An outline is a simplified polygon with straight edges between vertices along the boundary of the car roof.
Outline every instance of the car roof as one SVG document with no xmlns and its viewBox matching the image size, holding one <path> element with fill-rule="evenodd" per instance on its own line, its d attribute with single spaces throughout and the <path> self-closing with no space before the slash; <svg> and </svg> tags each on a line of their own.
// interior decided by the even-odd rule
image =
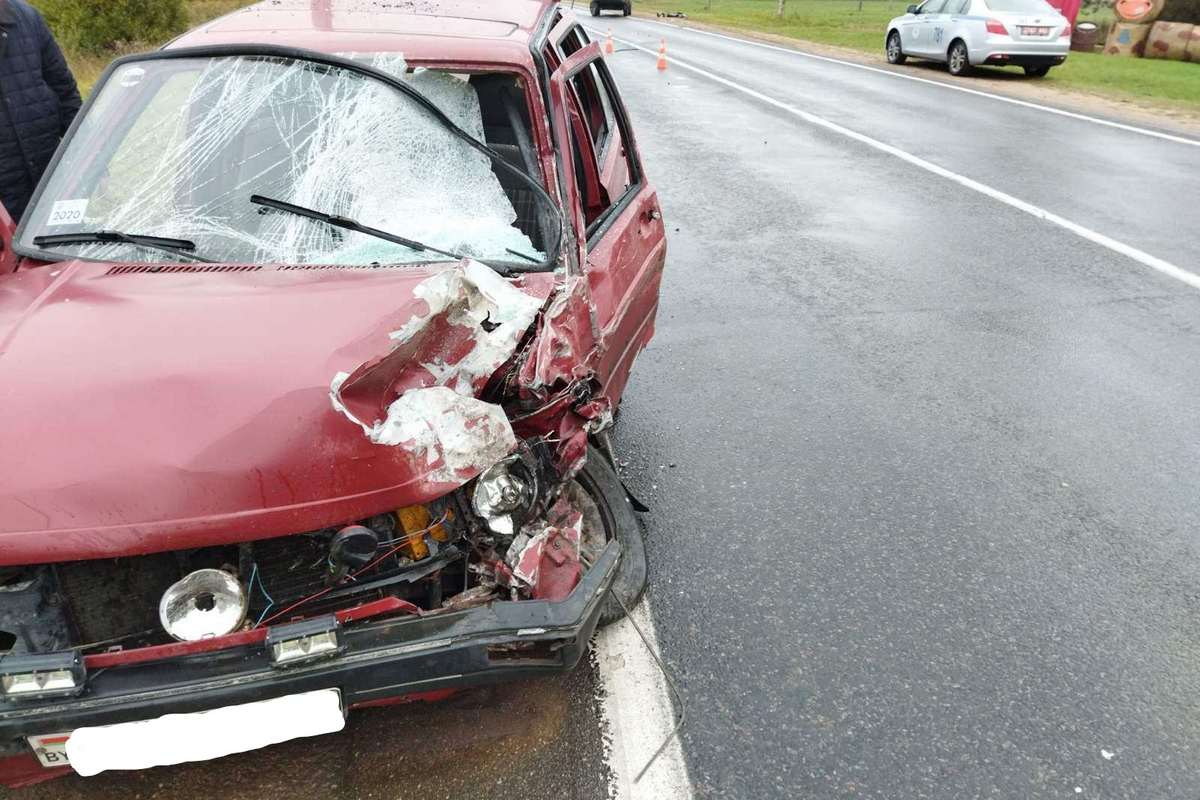
<svg viewBox="0 0 1200 800">
<path fill-rule="evenodd" d="M 168 49 L 223 44 L 270 44 L 303 48 L 326 53 L 402 53 L 409 62 L 507 64 L 530 64 L 529 43 L 547 11 L 557 5 L 556 0 L 265 0 L 206 23 L 169 43 Z"/>
</svg>

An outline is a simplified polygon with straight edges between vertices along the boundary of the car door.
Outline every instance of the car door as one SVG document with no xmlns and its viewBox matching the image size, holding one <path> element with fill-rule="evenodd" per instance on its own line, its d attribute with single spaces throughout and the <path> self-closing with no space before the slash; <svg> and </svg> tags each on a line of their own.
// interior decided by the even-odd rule
<svg viewBox="0 0 1200 800">
<path fill-rule="evenodd" d="M 942 10 L 945 17 L 942 52 L 948 51 L 949 43 L 956 38 L 960 38 L 970 46 L 974 39 L 971 34 L 969 19 L 971 0 L 948 0 Z"/>
<path fill-rule="evenodd" d="M 595 367 L 602 394 L 615 403 L 620 399 L 634 359 L 652 336 L 666 251 L 665 232 L 656 192 L 645 177 L 629 117 L 597 44 L 588 42 L 585 32 L 568 17 L 551 31 L 547 61 L 552 70 L 550 77 L 551 112 L 568 196 L 577 207 L 569 214 L 583 249 L 583 264 L 600 334 L 600 353 Z"/>
<path fill-rule="evenodd" d="M 944 16 L 941 12 L 947 0 L 928 0 L 920 6 L 915 20 L 911 27 L 912 37 L 912 43 L 905 46 L 905 51 L 915 55 L 935 56 L 941 55 L 946 48 L 935 41 L 935 37 L 939 31 L 944 31 Z"/>
</svg>

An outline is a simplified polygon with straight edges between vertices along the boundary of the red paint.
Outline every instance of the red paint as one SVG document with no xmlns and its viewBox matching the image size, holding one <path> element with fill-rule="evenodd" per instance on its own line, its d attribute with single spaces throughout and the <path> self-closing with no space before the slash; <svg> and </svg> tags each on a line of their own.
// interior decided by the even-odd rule
<svg viewBox="0 0 1200 800">
<path fill-rule="evenodd" d="M 420 702 L 440 702 L 460 693 L 461 689 L 450 688 L 384 698 L 351 704 L 351 710 L 367 708 L 385 707 Z"/>
<path fill-rule="evenodd" d="M 545 545 L 540 552 L 539 579 L 532 594 L 533 598 L 554 601 L 560 601 L 566 598 L 578 583 L 582 575 L 582 569 L 579 558 L 579 544 L 577 537 L 573 540 L 561 530 L 555 530 L 546 541 Z"/>
<path fill-rule="evenodd" d="M 434 480 L 422 458 L 400 448 L 375 446 L 329 405 L 328 388 L 333 375 L 356 364 L 377 362 L 390 350 L 387 335 L 426 307 L 411 294 L 415 285 L 446 265 L 380 272 L 276 270 L 198 274 L 108 274 L 109 264 L 66 262 L 7 275 L 0 284 L 0 395 L 6 422 L 0 430 L 0 471 L 8 476 L 0 490 L 0 565 L 120 556 L 286 535 L 337 524 L 442 496 L 473 475 L 450 484 Z M 646 185 L 601 239 L 579 253 L 585 274 L 556 287 L 549 273 L 524 278 L 523 290 L 542 299 L 555 294 L 520 377 L 545 402 L 573 382 L 593 376 L 614 406 L 634 359 L 651 331 L 663 261 L 663 231 L 653 190 Z M 447 62 L 460 55 L 473 63 L 509 58 L 506 68 L 533 70 L 528 49 L 508 52 L 506 42 L 528 36 L 536 22 L 535 3 L 497 3 L 487 19 L 516 21 L 511 38 L 473 42 L 453 36 L 401 35 L 377 42 L 376 49 L 401 49 L 417 41 Z M 335 51 L 360 50 L 293 15 L 277 27 L 273 7 L 254 6 L 180 39 L 175 46 L 210 43 L 218 35 L 253 43 L 287 32 L 289 43 Z M 411 24 L 415 15 L 357 11 L 360 5 L 328 0 L 333 28 L 346 36 Z M 586 443 L 583 418 L 567 414 L 552 430 L 567 434 L 561 463 L 575 464 Z M 573 169 L 566 171 L 570 219 L 580 242 L 586 236 Z M 428 373 L 389 369 L 388 390 L 426 384 Z M 560 75 L 600 58 L 594 43 L 563 60 Z M 571 102 L 559 79 L 551 83 L 562 134 Z M 542 158 L 552 164 L 555 153 L 542 141 Z M 529 92 L 530 107 L 536 110 L 541 92 Z"/>
<path fill-rule="evenodd" d="M 1072 27 L 1075 25 L 1079 12 L 1081 8 L 1082 0 L 1046 0 L 1050 5 L 1061 13 L 1069 22 Z"/>
<path fill-rule="evenodd" d="M 26 788 L 73 772 L 70 767 L 54 768 L 44 768 L 34 754 L 30 753 L 6 758 L 0 758 L 0 785 L 13 789 Z"/>
<path fill-rule="evenodd" d="M 268 627 L 264 626 L 218 637 L 190 642 L 179 642 L 142 648 L 89 655 L 84 658 L 87 669 L 124 666 L 216 651 L 265 642 Z M 392 612 L 403 612 L 420 615 L 421 611 L 416 605 L 393 596 L 334 613 L 340 623 L 344 623 Z"/>
<path fill-rule="evenodd" d="M 116 264 L 75 261 L 44 265 L 26 261 L 16 273 L 10 250 L 11 219 L 0 213 L 0 405 L 5 409 L 0 439 L 0 566 L 124 556 L 281 536 L 337 525 L 442 497 L 475 475 L 440 481 L 421 455 L 371 442 L 329 402 L 333 375 L 360 366 L 346 400 L 368 415 L 405 390 L 428 385 L 432 376 L 418 365 L 435 352 L 454 364 L 471 344 L 453 325 L 433 326 L 411 352 L 393 353 L 388 334 L 429 309 L 412 290 L 449 263 L 394 270 L 280 270 L 271 265 L 237 272 L 108 273 Z M 567 82 L 572 73 L 591 67 L 607 73 L 596 43 L 564 50 L 565 37 L 580 35 L 572 18 L 559 25 L 546 53 L 555 74 L 546 88 L 530 53 L 531 38 L 556 6 L 551 0 L 443 0 L 438 13 L 406 13 L 407 4 L 362 3 L 357 0 L 282 0 L 237 11 L 181 37 L 171 47 L 240 43 L 278 44 L 329 53 L 402 52 L 411 65 L 520 75 L 548 192 L 561 203 L 569 231 L 561 270 L 514 280 L 524 292 L 547 303 L 520 351 L 500 372 L 511 369 L 501 398 L 520 436 L 547 436 L 559 442 L 557 460 L 564 473 L 578 468 L 585 456 L 590 431 L 606 423 L 628 379 L 633 360 L 652 336 L 665 257 L 664 229 L 654 188 L 644 180 L 621 196 L 640 163 L 633 134 L 614 129 L 604 164 L 597 164 L 590 143 L 582 145 L 579 173 L 566 135 L 590 114 Z M 88 668 L 111 667 L 262 643 L 265 627 L 215 639 L 87 656 Z M 571 539 L 559 534 L 538 568 L 546 573 L 535 594 L 557 600 L 579 581 L 579 564 L 560 546 Z M 53 777 L 31 756 L 0 761 L 0 784 Z M 384 613 L 415 611 L 393 598 L 338 614 L 343 622 Z M 596 198 L 621 205 L 589 243 L 585 221 L 600 211 Z M 452 690 L 411 696 L 439 700 Z"/>
<path fill-rule="evenodd" d="M 110 265 L 73 261 L 5 276 L 0 282 L 0 400 L 7 407 L 0 431 L 0 471 L 8 476 L 0 487 L 0 565 L 128 555 L 299 533 L 442 497 L 473 475 L 451 485 L 433 480 L 424 457 L 401 448 L 375 445 L 330 405 L 329 384 L 336 373 L 389 352 L 389 334 L 426 306 L 411 294 L 416 284 L 447 265 L 387 271 L 263 271 L 196 275 L 106 275 Z M 530 276 L 526 288 L 544 298 L 552 291 L 552 275 Z"/>
</svg>

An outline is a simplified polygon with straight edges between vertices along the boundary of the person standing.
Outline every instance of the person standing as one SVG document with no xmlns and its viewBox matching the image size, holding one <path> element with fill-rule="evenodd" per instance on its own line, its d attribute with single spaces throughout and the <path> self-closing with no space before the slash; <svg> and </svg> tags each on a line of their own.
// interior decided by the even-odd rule
<svg viewBox="0 0 1200 800">
<path fill-rule="evenodd" d="M 81 106 L 81 98 L 74 78 L 60 49 L 42 15 L 24 0 L 0 0 L 0 200 L 15 221 L 19 221 L 59 143 Z"/>
</svg>

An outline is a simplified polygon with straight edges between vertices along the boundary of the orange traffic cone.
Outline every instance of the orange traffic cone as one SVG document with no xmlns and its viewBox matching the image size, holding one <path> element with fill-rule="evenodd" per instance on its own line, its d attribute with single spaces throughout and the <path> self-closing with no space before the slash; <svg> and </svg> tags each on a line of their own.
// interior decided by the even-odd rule
<svg viewBox="0 0 1200 800">
<path fill-rule="evenodd" d="M 605 53 L 610 54 L 614 53 L 614 45 L 612 37 L 611 29 L 609 29 L 604 49 Z"/>
<path fill-rule="evenodd" d="M 661 40 L 657 63 L 657 69 L 664 72 L 667 68 L 666 47 L 665 38 Z"/>
</svg>

